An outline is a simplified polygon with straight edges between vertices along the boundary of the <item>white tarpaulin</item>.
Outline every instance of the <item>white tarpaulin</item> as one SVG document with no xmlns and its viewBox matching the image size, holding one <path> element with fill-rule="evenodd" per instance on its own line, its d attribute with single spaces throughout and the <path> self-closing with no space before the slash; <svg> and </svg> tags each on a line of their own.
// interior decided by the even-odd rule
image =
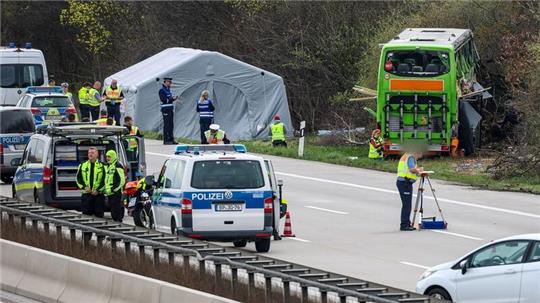
<svg viewBox="0 0 540 303">
<path fill-rule="evenodd" d="M 172 93 L 179 96 L 179 102 L 176 101 L 174 119 L 174 137 L 200 139 L 199 116 L 195 109 L 202 90 L 209 90 L 215 107 L 214 122 L 220 125 L 230 139 L 235 140 L 241 139 L 266 138 L 273 116 L 278 114 L 285 125 L 289 135 L 292 134 L 292 126 L 284 83 L 282 77 L 216 52 L 184 48 L 169 48 L 149 58 L 114 74 L 106 78 L 105 85 L 109 85 L 112 79 L 116 79 L 123 90 L 126 100 L 124 108 L 125 114 L 133 117 L 136 125 L 143 130 L 162 131 L 163 124 L 158 93 L 164 78 L 173 78 Z"/>
</svg>

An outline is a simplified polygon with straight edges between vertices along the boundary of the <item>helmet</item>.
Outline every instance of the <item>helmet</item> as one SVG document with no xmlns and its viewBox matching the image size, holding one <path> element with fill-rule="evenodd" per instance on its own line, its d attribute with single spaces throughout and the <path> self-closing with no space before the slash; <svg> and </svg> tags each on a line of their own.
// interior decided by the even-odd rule
<svg viewBox="0 0 540 303">
<path fill-rule="evenodd" d="M 126 183 L 124 190 L 125 194 L 131 196 L 136 194 L 137 190 L 138 181 L 133 181 Z"/>
</svg>

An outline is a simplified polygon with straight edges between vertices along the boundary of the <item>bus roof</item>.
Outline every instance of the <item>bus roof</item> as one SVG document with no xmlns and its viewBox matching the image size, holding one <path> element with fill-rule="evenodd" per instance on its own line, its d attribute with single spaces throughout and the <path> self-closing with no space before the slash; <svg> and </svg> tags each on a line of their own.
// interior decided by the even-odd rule
<svg viewBox="0 0 540 303">
<path fill-rule="evenodd" d="M 457 50 L 462 44 L 472 38 L 473 35 L 470 29 L 439 28 L 438 28 L 407 28 L 385 45 L 427 45 L 450 46 Z"/>
</svg>

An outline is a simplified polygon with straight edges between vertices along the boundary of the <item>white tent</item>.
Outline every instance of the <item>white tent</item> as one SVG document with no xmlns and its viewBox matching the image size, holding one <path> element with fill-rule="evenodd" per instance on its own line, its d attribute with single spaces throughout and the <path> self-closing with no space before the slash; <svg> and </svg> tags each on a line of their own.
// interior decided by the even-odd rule
<svg viewBox="0 0 540 303">
<path fill-rule="evenodd" d="M 280 115 L 289 135 L 292 134 L 292 126 L 283 79 L 277 75 L 216 52 L 184 48 L 169 48 L 149 58 L 114 74 L 106 78 L 105 84 L 109 85 L 112 79 L 116 79 L 123 90 L 126 100 L 124 109 L 126 114 L 133 117 L 136 124 L 143 130 L 162 131 L 163 121 L 161 113 L 158 92 L 162 85 L 164 78 L 173 78 L 172 93 L 180 97 L 175 106 L 174 125 L 174 137 L 200 139 L 199 115 L 196 111 L 197 100 L 204 89 L 210 90 L 210 99 L 214 100 L 215 112 L 214 122 L 221 125 L 231 140 L 261 138 L 267 137 L 273 115 Z"/>
</svg>

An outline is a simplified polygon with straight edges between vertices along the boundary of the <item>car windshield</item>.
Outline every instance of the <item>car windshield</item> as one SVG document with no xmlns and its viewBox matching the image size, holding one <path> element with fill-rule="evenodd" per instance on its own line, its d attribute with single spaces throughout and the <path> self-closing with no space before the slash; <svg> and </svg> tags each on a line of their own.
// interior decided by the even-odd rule
<svg viewBox="0 0 540 303">
<path fill-rule="evenodd" d="M 384 71 L 397 75 L 419 77 L 425 76 L 430 77 L 444 74 L 449 72 L 450 66 L 448 53 L 443 51 L 427 50 L 416 49 L 414 50 L 388 50 L 386 54 L 386 59 L 384 65 Z"/>
<path fill-rule="evenodd" d="M 0 111 L 0 134 L 17 133 L 33 133 L 35 130 L 34 120 L 32 115 L 30 111 L 26 110 L 11 110 L 7 111 Z"/>
<path fill-rule="evenodd" d="M 54 96 L 45 96 L 41 97 L 35 97 L 32 101 L 32 107 L 68 107 L 73 105 L 68 97 Z"/>
<path fill-rule="evenodd" d="M 0 64 L 0 86 L 3 88 L 24 88 L 30 86 L 39 86 L 44 84 L 43 67 L 38 64 Z"/>
<path fill-rule="evenodd" d="M 250 160 L 214 160 L 210 161 L 198 161 L 194 163 L 191 187 L 199 189 L 242 189 L 259 188 L 264 186 L 264 180 L 262 170 L 259 162 Z"/>
</svg>

